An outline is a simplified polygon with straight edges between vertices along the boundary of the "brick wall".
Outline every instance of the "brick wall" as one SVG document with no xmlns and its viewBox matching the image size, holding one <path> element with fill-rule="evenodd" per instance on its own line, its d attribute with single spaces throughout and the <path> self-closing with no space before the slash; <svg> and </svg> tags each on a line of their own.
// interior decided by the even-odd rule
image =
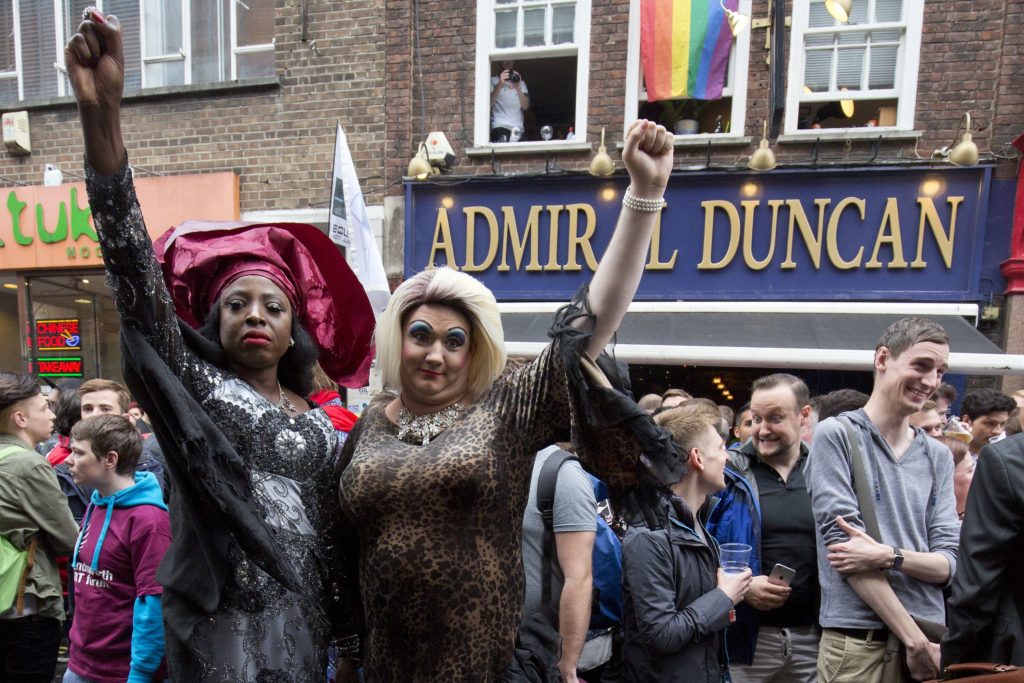
<svg viewBox="0 0 1024 683">
<path fill-rule="evenodd" d="M 308 0 L 308 42 L 301 42 L 301 1 L 277 0 L 275 10 L 276 40 L 275 64 L 280 86 L 232 93 L 192 93 L 154 99 L 128 100 L 123 104 L 122 125 L 132 164 L 164 174 L 177 174 L 235 170 L 240 176 L 241 210 L 296 209 L 328 206 L 336 121 L 343 125 L 368 203 L 381 203 L 385 184 L 397 180 L 386 176 L 384 52 L 384 0 Z M 66 170 L 81 173 L 81 140 L 74 104 L 66 103 L 30 110 L 33 155 L 20 158 L 0 154 L 0 175 L 31 184 L 41 184 L 44 163 L 54 163 Z M 23 108 L 14 103 L 3 106 L 5 111 Z"/>
<path fill-rule="evenodd" d="M 1024 0 L 927 0 L 925 10 L 915 125 L 923 134 L 917 149 L 923 158 L 952 141 L 962 112 L 972 112 L 975 140 L 982 151 L 999 148 L 1024 131 L 1024 96 L 1021 92 Z M 426 130 L 444 130 L 459 159 L 456 174 L 491 174 L 491 158 L 468 158 L 464 151 L 472 145 L 474 93 L 476 3 L 465 0 L 423 0 L 419 1 L 420 57 L 418 68 L 424 74 L 425 122 L 420 114 L 420 87 L 413 68 L 413 0 L 396 0 L 388 3 L 387 49 L 388 72 L 389 178 L 401 173 Z M 619 161 L 613 142 L 619 141 L 623 124 L 629 0 L 592 0 L 588 136 L 595 146 L 602 126 L 610 131 L 609 152 Z M 764 28 L 752 33 L 749 67 L 746 134 L 760 138 L 760 121 L 768 115 L 768 70 Z M 543 170 L 543 153 L 500 157 L 503 172 Z M 913 141 L 883 142 L 879 159 L 914 158 Z M 779 160 L 801 161 L 809 158 L 808 145 L 787 144 L 775 146 Z M 730 163 L 754 150 L 754 146 L 718 148 L 712 154 L 713 163 Z M 591 153 L 559 154 L 560 168 L 586 169 Z M 867 159 L 871 142 L 854 141 L 846 156 L 849 160 Z M 682 164 L 703 159 L 705 149 L 676 149 Z M 821 156 L 843 155 L 841 140 L 822 145 Z M 768 0 L 754 0 L 753 18 L 768 17 Z"/>
<path fill-rule="evenodd" d="M 351 150 L 369 203 L 383 203 L 386 194 L 396 199 L 385 213 L 387 226 L 401 237 L 401 176 L 416 145 L 431 130 L 445 131 L 459 158 L 456 174 L 492 174 L 491 159 L 465 155 L 473 136 L 476 5 L 472 0 L 308 0 L 308 42 L 301 42 L 301 0 L 277 0 L 275 10 L 277 87 L 230 93 L 201 93 L 126 102 L 122 123 L 133 164 L 165 174 L 235 170 L 240 174 L 242 211 L 326 207 L 333 153 L 335 120 L 340 119 L 348 134 Z M 927 0 L 925 14 L 915 127 L 924 133 L 917 149 L 923 157 L 951 141 L 962 111 L 971 110 L 979 149 L 1000 148 L 1024 130 L 1024 95 L 1021 88 L 1024 0 Z M 609 151 L 617 162 L 625 105 L 626 55 L 628 43 L 628 0 L 592 0 L 588 138 L 595 142 L 602 126 L 609 131 Z M 39 184 L 45 162 L 73 171 L 81 167 L 81 146 L 74 106 L 66 102 L 30 111 L 34 154 L 23 159 L 0 154 L 0 177 Z M 745 134 L 759 138 L 759 122 L 767 115 L 768 79 L 764 28 L 752 31 Z M 540 171 L 545 164 L 543 153 L 500 158 L 503 171 Z M 754 151 L 752 147 L 714 148 L 712 163 L 732 163 Z M 592 152 L 558 154 L 559 168 L 586 169 Z M 807 145 L 775 145 L 781 161 L 808 159 Z M 880 158 L 913 157 L 913 144 L 899 142 L 883 145 Z M 680 164 L 703 159 L 704 150 L 679 149 Z M 849 159 L 867 158 L 868 142 L 853 142 Z M 767 17 L 769 0 L 754 0 L 752 17 Z M 822 156 L 841 154 L 840 143 L 823 146 Z M 418 24 L 419 60 L 414 60 Z M 401 255 L 386 254 L 396 264 Z"/>
</svg>

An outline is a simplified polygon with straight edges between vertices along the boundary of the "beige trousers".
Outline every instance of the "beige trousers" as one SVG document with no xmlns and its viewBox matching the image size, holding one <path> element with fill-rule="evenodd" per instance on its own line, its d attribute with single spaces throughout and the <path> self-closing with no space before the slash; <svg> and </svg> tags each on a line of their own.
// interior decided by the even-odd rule
<svg viewBox="0 0 1024 683">
<path fill-rule="evenodd" d="M 903 674 L 902 652 L 897 638 L 891 636 L 888 640 L 866 639 L 855 639 L 827 628 L 822 631 L 817 663 L 817 683 L 909 683 L 910 679 Z"/>
</svg>

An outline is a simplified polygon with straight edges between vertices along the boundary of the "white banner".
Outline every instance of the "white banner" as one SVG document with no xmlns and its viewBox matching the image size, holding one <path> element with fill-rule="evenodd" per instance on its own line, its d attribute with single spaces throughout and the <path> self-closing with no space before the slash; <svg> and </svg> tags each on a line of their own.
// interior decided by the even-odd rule
<svg viewBox="0 0 1024 683">
<path fill-rule="evenodd" d="M 345 135 L 339 121 L 337 129 L 329 224 L 329 236 L 335 243 L 346 247 L 349 262 L 367 294 L 375 315 L 379 315 L 385 308 L 390 296 L 390 291 L 380 253 L 367 214 L 364 200 Z"/>
</svg>

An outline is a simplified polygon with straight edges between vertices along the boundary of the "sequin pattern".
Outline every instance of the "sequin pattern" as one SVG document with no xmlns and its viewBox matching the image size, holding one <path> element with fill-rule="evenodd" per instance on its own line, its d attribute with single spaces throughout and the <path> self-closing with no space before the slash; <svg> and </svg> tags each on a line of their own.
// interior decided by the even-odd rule
<svg viewBox="0 0 1024 683">
<path fill-rule="evenodd" d="M 107 270 L 107 277 L 122 324 L 140 330 L 220 428 L 246 463 L 257 503 L 300 575 L 302 594 L 289 592 L 252 562 L 235 543 L 228 549 L 232 570 L 218 608 L 194 629 L 190 641 L 169 649 L 169 664 L 176 680 L 236 683 L 255 681 L 320 681 L 324 679 L 329 631 L 324 604 L 326 595 L 338 592 L 330 583 L 326 568 L 331 566 L 331 549 L 322 533 L 338 502 L 324 495 L 323 473 L 333 469 L 339 445 L 337 434 L 325 412 L 316 409 L 290 417 L 232 374 L 203 361 L 189 351 L 179 331 L 173 305 L 162 279 L 127 168 L 106 179 L 87 168 L 87 188 Z"/>
</svg>

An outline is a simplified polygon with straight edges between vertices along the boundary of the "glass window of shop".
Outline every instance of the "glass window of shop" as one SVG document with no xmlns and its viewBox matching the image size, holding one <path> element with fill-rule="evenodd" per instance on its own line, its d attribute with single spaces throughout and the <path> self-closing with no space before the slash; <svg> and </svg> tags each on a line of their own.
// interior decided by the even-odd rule
<svg viewBox="0 0 1024 683">
<path fill-rule="evenodd" d="M 82 271 L 51 271 L 18 277 L 12 274 L 0 275 L 0 337 L 21 342 L 0 345 L 0 370 L 18 372 L 32 371 L 56 381 L 64 377 L 104 378 L 121 381 L 119 339 L 119 322 L 101 270 Z"/>
</svg>

